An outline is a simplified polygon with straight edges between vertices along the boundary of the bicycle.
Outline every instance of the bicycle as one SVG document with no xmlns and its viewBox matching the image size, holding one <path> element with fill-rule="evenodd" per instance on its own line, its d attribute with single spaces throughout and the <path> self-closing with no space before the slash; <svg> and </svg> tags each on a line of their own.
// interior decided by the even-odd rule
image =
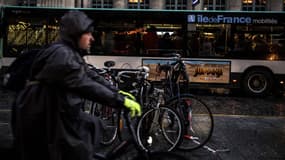
<svg viewBox="0 0 285 160">
<path fill-rule="evenodd" d="M 154 93 L 150 94 L 144 110 L 145 110 L 138 122 L 137 129 L 138 142 L 143 149 L 154 151 L 171 151 L 181 144 L 183 128 L 183 123 L 178 114 L 175 110 L 164 103 L 162 96 L 163 90 L 154 87 Z"/>
<path fill-rule="evenodd" d="M 189 151 L 197 149 L 201 147 L 208 142 L 212 134 L 214 125 L 213 116 L 209 108 L 202 100 L 195 96 L 184 91 L 181 91 L 181 88 L 188 89 L 189 79 L 186 69 L 186 65 L 179 54 L 171 54 L 172 58 L 174 62 L 170 64 L 166 64 L 158 66 L 158 70 L 165 72 L 165 79 L 163 79 L 162 87 L 165 92 L 164 97 L 167 105 L 172 107 L 176 109 L 184 123 L 183 139 L 181 143 L 178 147 L 179 149 Z M 183 85 L 183 87 L 180 86 Z"/>
<path fill-rule="evenodd" d="M 181 142 L 182 134 L 183 127 L 182 122 L 177 113 L 174 109 L 168 107 L 162 102 L 162 98 L 157 97 L 161 97 L 163 90 L 157 88 L 153 88 L 151 83 L 147 79 L 149 72 L 149 67 L 143 66 L 136 70 L 122 71 L 117 74 L 119 86 L 127 88 L 129 92 L 136 96 L 136 97 L 142 106 L 143 110 L 142 116 L 138 119 L 137 128 L 137 132 L 138 140 L 139 144 L 143 149 L 153 151 L 170 151 L 174 149 Z M 129 85 L 124 85 L 125 82 Z M 171 122 L 169 117 L 172 117 Z"/>
<path fill-rule="evenodd" d="M 125 111 L 120 110 L 117 112 L 122 113 L 122 114 L 127 126 L 130 136 L 127 140 L 122 141 L 121 143 L 110 150 L 105 154 L 98 153 L 94 153 L 93 157 L 98 160 L 113 160 L 121 158 L 121 156 L 125 154 L 127 152 L 124 152 L 131 144 L 135 146 L 131 148 L 133 148 L 137 151 L 135 156 L 131 157 L 131 159 L 138 160 L 186 160 L 186 158 L 182 156 L 175 153 L 169 152 L 151 152 L 145 149 L 141 148 L 137 141 L 137 138 L 135 130 L 133 126 L 130 118 L 128 114 L 128 111 L 124 110 Z"/>
</svg>

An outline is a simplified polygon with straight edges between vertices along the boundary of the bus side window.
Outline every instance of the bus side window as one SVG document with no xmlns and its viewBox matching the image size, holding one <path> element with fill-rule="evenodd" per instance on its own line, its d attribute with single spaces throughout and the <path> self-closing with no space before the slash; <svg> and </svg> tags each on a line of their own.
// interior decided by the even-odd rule
<svg viewBox="0 0 285 160">
<path fill-rule="evenodd" d="M 173 45 L 170 34 L 167 32 L 159 39 L 159 41 L 158 45 L 161 52 L 161 54 L 164 54 L 172 51 L 170 50 L 173 50 Z"/>
<path fill-rule="evenodd" d="M 266 56 L 269 52 L 269 48 L 267 44 L 263 38 L 262 38 L 258 35 L 254 35 L 252 38 L 252 47 L 253 53 L 255 57 L 265 58 Z"/>
<path fill-rule="evenodd" d="M 213 43 L 211 39 L 207 37 L 205 37 L 202 44 L 201 50 L 200 54 L 201 52 L 201 56 L 213 56 L 213 51 L 214 53 L 213 48 Z"/>
<path fill-rule="evenodd" d="M 157 34 L 156 31 L 156 27 L 154 26 L 149 26 L 151 27 L 146 30 L 146 34 L 143 35 L 143 44 L 144 54 L 149 55 L 147 54 L 153 55 L 154 53 L 154 55 L 158 54 L 158 50 L 157 52 L 158 47 L 158 43 L 159 39 Z"/>
<path fill-rule="evenodd" d="M 101 44 L 102 42 L 102 48 L 103 52 L 107 54 L 111 54 L 114 48 L 115 43 L 114 39 L 114 35 L 112 31 L 109 29 L 108 29 L 102 33 Z"/>
</svg>

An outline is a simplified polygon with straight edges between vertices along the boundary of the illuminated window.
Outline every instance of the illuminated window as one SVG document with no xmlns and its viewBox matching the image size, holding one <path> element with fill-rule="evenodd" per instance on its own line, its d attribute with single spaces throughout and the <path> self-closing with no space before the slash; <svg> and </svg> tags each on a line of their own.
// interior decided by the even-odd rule
<svg viewBox="0 0 285 160">
<path fill-rule="evenodd" d="M 144 0 L 139 0 L 141 1 L 137 0 L 128 0 L 129 3 L 139 3 L 137 2 L 143 3 Z"/>
<path fill-rule="evenodd" d="M 128 8 L 131 9 L 149 9 L 149 0 L 128 0 Z"/>
<path fill-rule="evenodd" d="M 252 4 L 252 1 L 254 0 L 243 0 L 243 3 L 246 4 Z"/>
<path fill-rule="evenodd" d="M 36 6 L 37 4 L 37 0 L 18 0 L 18 5 L 21 6 Z"/>
<path fill-rule="evenodd" d="M 93 0 L 92 3 L 92 7 L 95 8 L 112 8 L 113 6 L 113 0 Z"/>
<path fill-rule="evenodd" d="M 243 1 L 242 6 L 242 10 L 245 11 L 264 11 L 266 10 L 266 6 L 267 0 L 243 0 L 242 3 Z"/>
<path fill-rule="evenodd" d="M 225 10 L 225 0 L 204 0 L 203 5 L 203 9 L 206 10 Z"/>
<path fill-rule="evenodd" d="M 166 0 L 166 4 L 164 5 L 166 5 L 166 9 L 171 10 L 186 10 L 187 8 L 187 0 Z"/>
</svg>

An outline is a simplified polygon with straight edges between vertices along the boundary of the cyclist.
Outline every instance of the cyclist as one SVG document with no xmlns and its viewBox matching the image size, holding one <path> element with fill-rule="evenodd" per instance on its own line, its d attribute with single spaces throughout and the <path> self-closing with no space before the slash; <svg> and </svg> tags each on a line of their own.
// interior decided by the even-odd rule
<svg viewBox="0 0 285 160">
<path fill-rule="evenodd" d="M 119 106 L 125 107 L 130 110 L 131 116 L 136 116 L 141 114 L 141 109 L 139 104 L 135 101 L 125 96 L 127 93 L 120 91 L 113 87 L 93 70 L 89 69 L 87 64 L 80 55 L 91 47 L 91 42 L 95 40 L 92 35 L 93 29 L 93 22 L 86 14 L 80 11 L 70 11 L 61 18 L 60 29 L 60 37 L 59 41 L 49 46 L 40 53 L 33 63 L 31 74 L 32 79 L 20 93 L 16 100 L 15 144 L 19 155 L 18 159 L 25 160 L 91 160 L 99 135 L 100 130 L 97 119 L 88 115 L 81 110 L 83 105 L 84 99 L 88 99 L 114 107 Z"/>
</svg>

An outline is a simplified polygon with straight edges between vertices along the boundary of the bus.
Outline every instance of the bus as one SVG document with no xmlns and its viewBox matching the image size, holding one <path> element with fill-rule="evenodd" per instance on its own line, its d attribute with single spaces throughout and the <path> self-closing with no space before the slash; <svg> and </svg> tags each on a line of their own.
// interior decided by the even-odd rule
<svg viewBox="0 0 285 160">
<path fill-rule="evenodd" d="M 172 58 L 166 56 L 170 53 L 179 53 L 187 65 L 187 71 L 190 79 L 189 88 L 217 88 L 238 89 L 251 96 L 263 96 L 282 92 L 284 88 L 285 72 L 285 12 L 279 12 L 212 11 L 180 10 L 154 10 L 150 9 L 144 10 L 124 9 L 64 8 L 28 7 L 12 6 L 1 6 L 1 12 L 0 55 L 1 70 L 2 74 L 13 60 L 25 50 L 41 47 L 57 40 L 61 15 L 70 10 L 81 10 L 94 20 L 94 33 L 95 41 L 84 57 L 87 62 L 97 67 L 103 67 L 104 61 L 111 60 L 116 62 L 114 69 L 135 69 L 142 65 L 148 66 L 150 70 L 149 80 L 159 82 L 164 75 L 157 70 L 159 65 L 173 62 Z"/>
</svg>

